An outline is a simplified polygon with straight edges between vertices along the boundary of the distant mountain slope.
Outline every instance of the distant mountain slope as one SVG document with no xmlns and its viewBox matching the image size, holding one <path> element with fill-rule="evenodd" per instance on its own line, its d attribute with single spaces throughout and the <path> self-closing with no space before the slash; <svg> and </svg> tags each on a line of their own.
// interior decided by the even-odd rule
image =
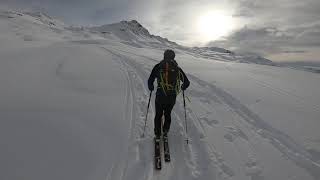
<svg viewBox="0 0 320 180">
<path fill-rule="evenodd" d="M 151 47 L 150 46 L 158 48 L 177 48 L 180 46 L 174 42 L 168 40 L 168 39 L 160 37 L 160 36 L 151 35 L 147 29 L 141 25 L 138 21 L 134 20 L 130 20 L 132 21 L 122 21 L 118 23 L 115 23 L 101 26 L 93 27 L 89 28 L 90 30 L 102 33 L 103 34 L 110 34 L 110 33 L 114 35 L 121 40 L 131 44 L 132 45 L 140 47 L 147 46 Z"/>
<path fill-rule="evenodd" d="M 256 55 L 244 54 L 238 54 L 229 50 L 217 47 L 185 47 L 160 36 L 152 35 L 145 27 L 135 20 L 127 21 L 99 26 L 89 27 L 79 27 L 69 26 L 62 22 L 56 19 L 51 17 L 45 13 L 39 12 L 29 12 L 7 11 L 0 11 L 0 17 L 15 23 L 15 33 L 26 41 L 36 41 L 52 39 L 59 40 L 87 40 L 92 41 L 92 39 L 100 40 L 107 39 L 112 39 L 120 42 L 124 44 L 139 48 L 148 47 L 164 50 L 170 48 L 190 54 L 196 57 L 203 57 L 203 58 L 221 61 L 226 61 L 246 63 L 251 63 L 267 65 L 274 65 L 276 64 L 267 59 Z M 39 27 L 38 29 L 34 28 L 35 24 Z"/>
<path fill-rule="evenodd" d="M 215 60 L 230 61 L 246 63 L 252 63 L 268 65 L 276 65 L 273 62 L 265 58 L 256 55 L 244 54 L 238 54 L 229 50 L 217 47 L 187 47 L 180 45 L 165 38 L 159 36 L 151 35 L 150 32 L 137 21 L 133 20 L 131 21 L 123 21 L 116 23 L 94 27 L 89 28 L 91 31 L 98 32 L 102 34 L 111 34 L 115 36 L 119 39 L 124 43 L 132 45 L 136 47 L 151 47 L 163 49 L 170 48 L 178 49 L 190 53 L 194 54 L 195 56 L 202 57 Z"/>
<path fill-rule="evenodd" d="M 303 70 L 316 73 L 320 73 L 320 63 L 316 62 L 307 62 L 303 61 L 299 62 L 300 61 L 296 62 L 286 62 L 278 63 L 283 66 L 288 66 L 296 69 Z"/>
<path fill-rule="evenodd" d="M 190 49 L 193 52 L 203 57 L 216 60 L 229 61 L 244 63 L 252 63 L 266 65 L 272 65 L 272 66 L 276 65 L 275 63 L 270 60 L 260 56 L 253 54 L 239 54 L 229 50 L 223 48 L 215 47 L 195 47 Z"/>
</svg>

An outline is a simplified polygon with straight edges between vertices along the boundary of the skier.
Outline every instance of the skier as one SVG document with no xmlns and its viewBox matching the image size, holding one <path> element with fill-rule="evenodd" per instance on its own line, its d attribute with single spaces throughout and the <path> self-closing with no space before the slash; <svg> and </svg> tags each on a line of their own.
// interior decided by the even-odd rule
<svg viewBox="0 0 320 180">
<path fill-rule="evenodd" d="M 185 74 L 174 59 L 175 55 L 174 51 L 170 49 L 164 51 L 164 59 L 153 67 L 152 71 L 148 80 L 148 87 L 151 92 L 155 89 L 153 84 L 155 79 L 157 78 L 157 88 L 155 102 L 156 114 L 154 120 L 154 129 L 155 139 L 159 141 L 161 134 L 161 128 L 163 128 L 163 137 L 166 138 L 170 128 L 171 120 L 171 112 L 174 106 L 176 101 L 176 97 L 180 91 L 180 88 L 184 91 L 190 86 L 190 82 Z M 161 121 L 163 114 L 165 120 L 163 126 Z M 183 84 L 180 87 L 180 80 Z"/>
</svg>

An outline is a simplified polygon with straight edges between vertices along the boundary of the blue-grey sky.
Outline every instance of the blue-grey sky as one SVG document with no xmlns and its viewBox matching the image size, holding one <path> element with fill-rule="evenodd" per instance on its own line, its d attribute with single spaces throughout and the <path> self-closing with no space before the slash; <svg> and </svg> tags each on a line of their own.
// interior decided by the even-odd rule
<svg viewBox="0 0 320 180">
<path fill-rule="evenodd" d="M 233 50 L 241 52 L 253 52 L 270 58 L 277 61 L 289 60 L 294 61 L 306 60 L 309 61 L 320 61 L 320 0 L 269 0 L 267 1 L 257 0 L 159 0 L 155 1 L 145 0 L 0 0 L 0 5 L 15 8 L 39 10 L 45 11 L 52 15 L 61 19 L 70 24 L 79 25 L 98 25 L 111 23 L 126 20 L 136 19 L 153 34 L 160 35 L 183 45 L 192 46 L 199 46 L 208 45 L 221 46 Z"/>
</svg>

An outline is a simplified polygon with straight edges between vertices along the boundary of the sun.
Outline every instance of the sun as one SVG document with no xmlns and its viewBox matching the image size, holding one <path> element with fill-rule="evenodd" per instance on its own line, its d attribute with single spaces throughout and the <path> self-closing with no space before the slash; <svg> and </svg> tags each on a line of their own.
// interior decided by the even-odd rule
<svg viewBox="0 0 320 180">
<path fill-rule="evenodd" d="M 197 30 L 200 35 L 201 40 L 203 41 L 207 41 L 216 40 L 226 35 L 232 31 L 234 27 L 234 21 L 232 17 L 232 16 L 226 14 L 226 13 L 219 11 L 214 11 L 203 14 L 199 17 L 197 21 Z"/>
</svg>

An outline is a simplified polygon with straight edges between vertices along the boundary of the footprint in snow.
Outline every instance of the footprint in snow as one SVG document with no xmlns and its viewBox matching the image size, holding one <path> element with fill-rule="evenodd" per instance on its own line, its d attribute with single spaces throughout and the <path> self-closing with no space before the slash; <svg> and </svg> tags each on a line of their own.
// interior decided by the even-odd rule
<svg viewBox="0 0 320 180">
<path fill-rule="evenodd" d="M 263 180 L 265 179 L 263 175 L 262 176 L 263 169 L 260 167 L 255 159 L 249 159 L 249 160 L 246 164 L 245 171 L 246 169 L 246 175 L 251 177 L 251 180 Z"/>
<path fill-rule="evenodd" d="M 217 125 L 219 124 L 219 121 L 215 119 L 210 119 L 207 117 L 200 117 L 201 120 L 206 122 L 210 127 L 214 127 L 212 126 Z"/>
<path fill-rule="evenodd" d="M 233 142 L 235 138 L 231 133 L 228 133 L 224 135 L 224 137 L 227 141 L 232 142 Z"/>
<path fill-rule="evenodd" d="M 227 137 L 224 137 L 228 140 L 231 140 L 229 139 L 233 140 L 238 137 L 239 137 L 246 140 L 247 142 L 249 138 L 248 137 L 241 129 L 229 126 L 227 126 L 225 127 L 228 132 L 228 134 L 224 135 Z M 232 135 L 232 139 L 231 137 Z"/>
</svg>

